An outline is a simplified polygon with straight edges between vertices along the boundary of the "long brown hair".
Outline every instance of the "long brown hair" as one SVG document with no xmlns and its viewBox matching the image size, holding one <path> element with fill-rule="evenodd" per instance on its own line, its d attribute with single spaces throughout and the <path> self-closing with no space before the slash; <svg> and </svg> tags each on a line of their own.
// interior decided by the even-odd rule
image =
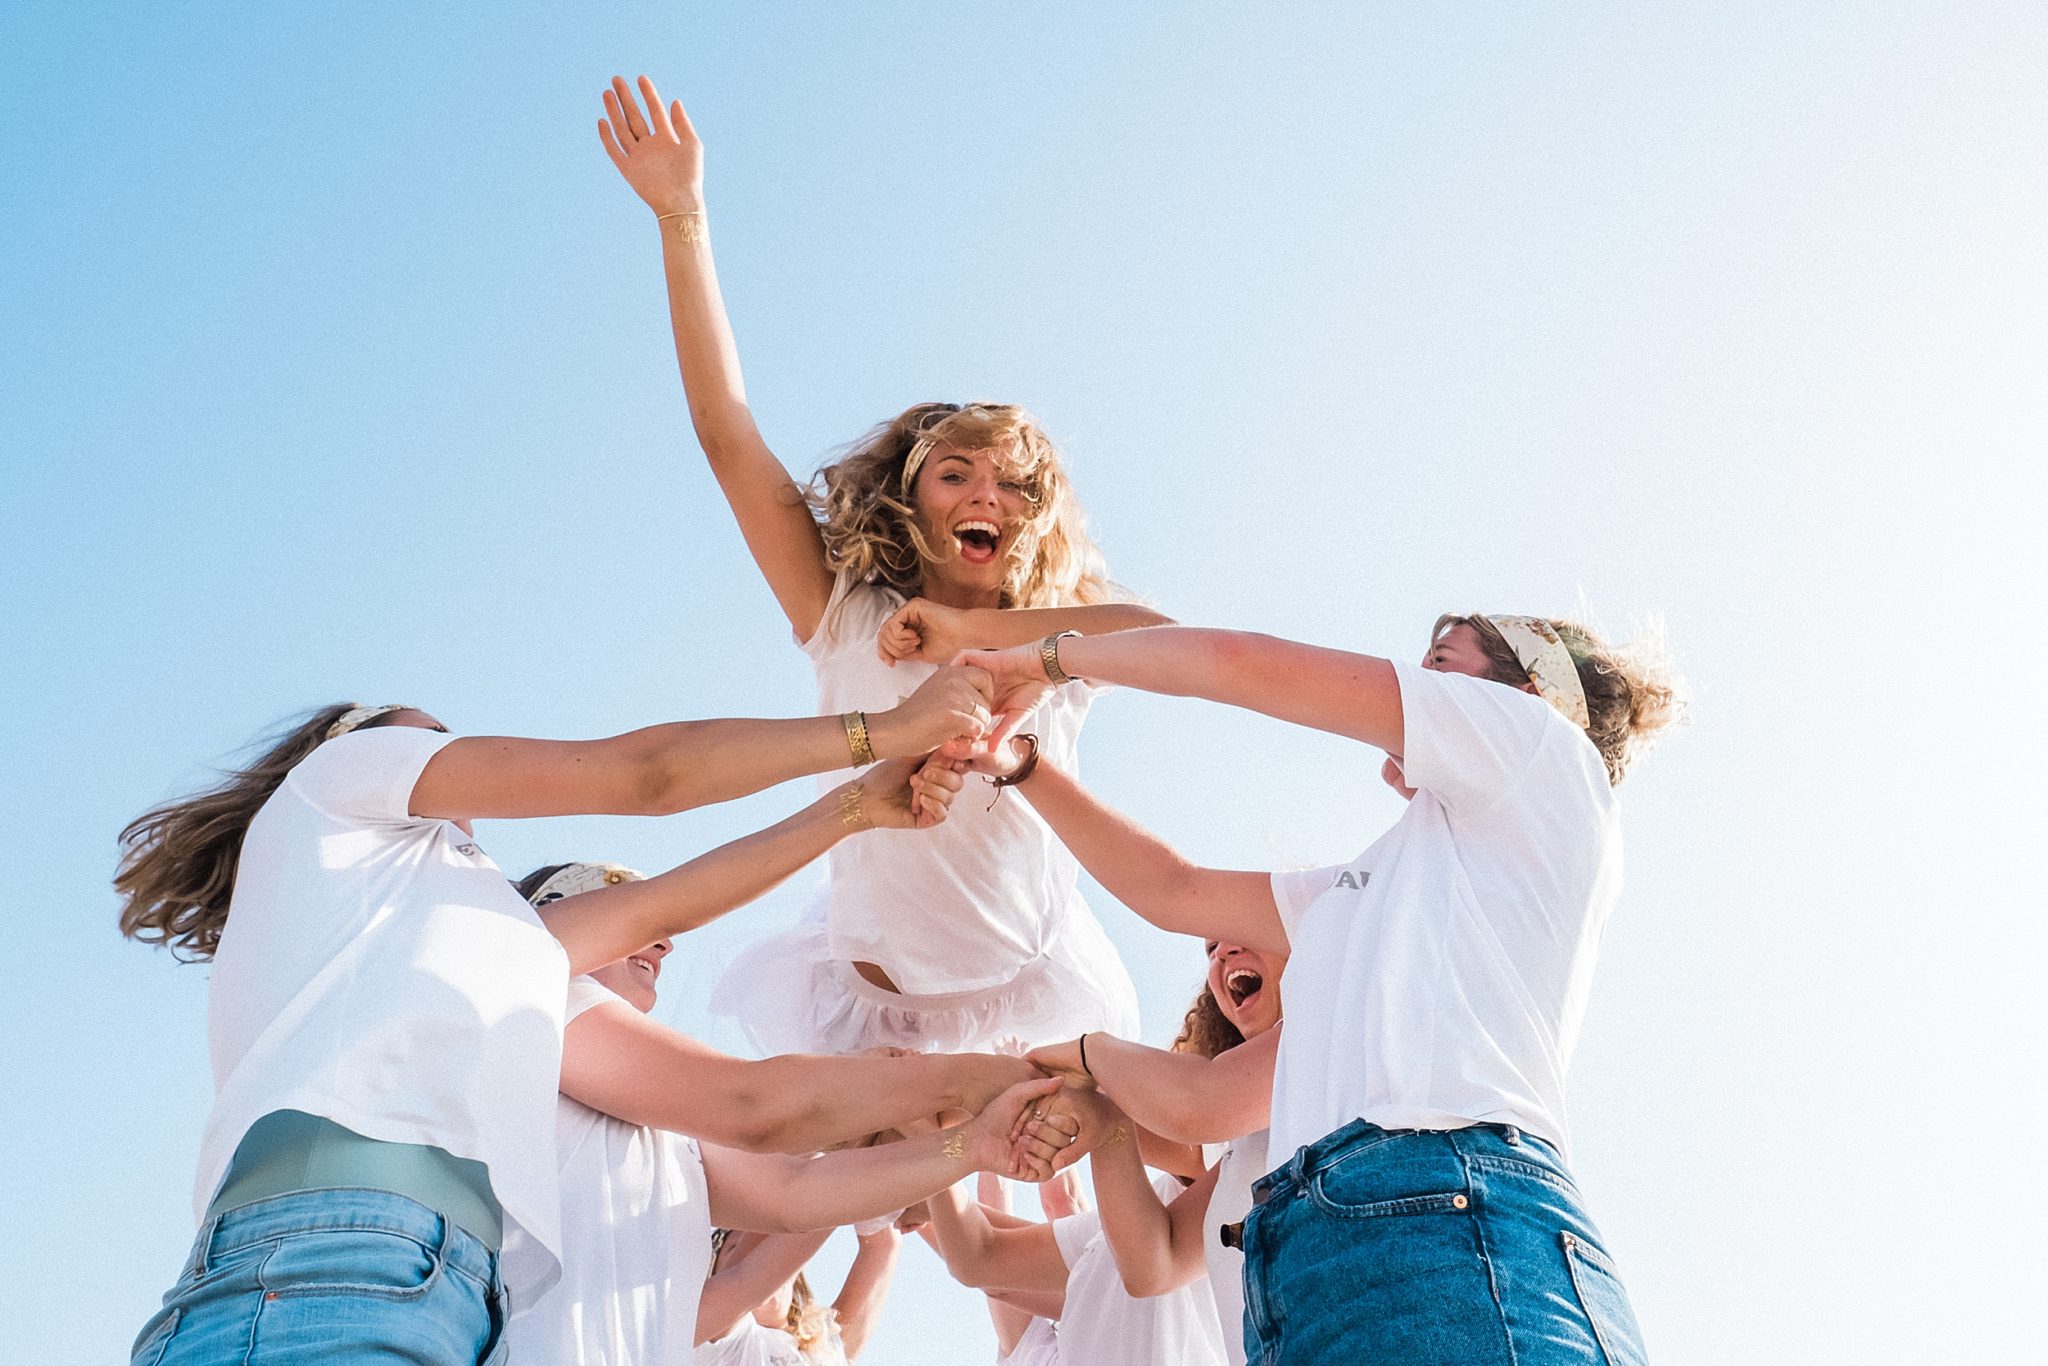
<svg viewBox="0 0 2048 1366">
<path fill-rule="evenodd" d="M 1186 1013 L 1181 1031 L 1171 1045 L 1170 1052 L 1187 1053 L 1211 1059 L 1245 1042 L 1245 1036 L 1221 1009 L 1210 987 L 1206 983 Z"/>
<path fill-rule="evenodd" d="M 219 784 L 203 792 L 163 803 L 133 820 L 119 833 L 120 859 L 113 883 L 122 900 L 118 926 L 125 937 L 166 947 L 184 962 L 211 959 L 226 921 L 243 839 L 251 820 L 292 769 L 323 742 L 332 723 L 358 704 L 343 702 L 325 706 L 288 725 L 250 765 L 227 773 Z M 388 724 L 394 713 L 366 721 L 361 730 Z"/>
<path fill-rule="evenodd" d="M 924 537 L 903 476 L 914 453 L 940 446 L 1000 452 L 1005 477 L 1016 480 L 1033 510 L 1010 553 L 1001 606 L 1030 608 L 1105 603 L 1114 592 L 1050 438 L 1027 411 L 1015 405 L 933 403 L 918 404 L 872 430 L 836 461 L 821 468 L 805 496 L 819 524 L 831 570 L 915 596 L 921 591 L 925 564 L 943 557 Z"/>
</svg>

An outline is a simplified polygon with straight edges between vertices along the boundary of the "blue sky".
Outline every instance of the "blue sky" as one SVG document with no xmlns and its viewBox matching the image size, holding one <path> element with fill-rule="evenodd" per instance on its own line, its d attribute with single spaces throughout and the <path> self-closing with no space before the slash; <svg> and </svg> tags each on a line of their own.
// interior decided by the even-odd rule
<svg viewBox="0 0 2048 1366">
<path fill-rule="evenodd" d="M 1661 1361 L 2019 1359 L 2034 1345 L 2011 1309 L 2044 1269 L 2027 1232 L 2048 1210 L 2016 1157 L 2047 1120 L 2037 990 L 2044 652 L 2031 601 L 2048 578 L 2030 480 L 2048 446 L 2046 18 L 2036 5 L 1903 3 L 1784 6 L 1195 6 L 1104 14 L 1076 6 L 609 5 L 590 17 L 547 6 L 16 6 L 0 19 L 3 507 L 5 846 L 23 912 L 8 992 L 7 1275 L 24 1290 L 24 1359 L 112 1358 L 174 1273 L 190 1233 L 186 1194 L 208 1098 L 203 970 L 117 939 L 108 880 L 117 828 L 286 713 L 343 696 L 418 700 L 461 730 L 587 736 L 677 717 L 810 711 L 809 678 L 694 449 L 672 367 L 653 227 L 596 145 L 597 90 L 612 73 L 651 72 L 702 130 L 721 269 L 763 430 L 801 471 L 910 401 L 984 396 L 1027 403 L 1057 436 L 1116 576 L 1178 618 L 1411 656 L 1439 610 L 1593 611 L 1617 630 L 1657 612 L 1697 693 L 1696 719 L 1624 788 L 1630 865 L 1572 1082 L 1578 1165 Z M 1349 858 L 1396 814 L 1367 753 L 1195 703 L 1115 694 L 1098 707 L 1084 752 L 1091 783 L 1205 863 L 1270 867 Z M 661 822 L 563 821 L 479 832 L 508 870 L 577 855 L 659 867 L 773 819 L 803 798 L 797 787 Z M 987 1328 L 977 1304 L 912 1247 L 873 1361 L 950 1363 Z M 699 1002 L 734 950 L 802 905 L 811 878 L 678 946 L 664 1018 L 731 1045 Z M 1166 1038 L 1199 974 L 1198 952 L 1095 895 L 1142 988 L 1148 1037 Z"/>
</svg>

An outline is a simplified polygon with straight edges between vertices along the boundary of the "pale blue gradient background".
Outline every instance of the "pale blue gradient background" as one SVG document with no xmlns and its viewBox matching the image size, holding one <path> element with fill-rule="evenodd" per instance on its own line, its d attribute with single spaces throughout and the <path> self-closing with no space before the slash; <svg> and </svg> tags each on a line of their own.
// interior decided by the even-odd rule
<svg viewBox="0 0 2048 1366">
<path fill-rule="evenodd" d="M 650 70 L 703 130 L 719 256 L 763 430 L 801 468 L 913 400 L 988 396 L 1027 402 L 1059 438 L 1116 575 L 1179 617 L 1412 656 L 1441 609 L 1660 611 L 1699 696 L 1695 721 L 1627 785 L 1630 867 L 1573 1078 L 1578 1165 L 1662 1363 L 2020 1361 L 2039 1349 L 2021 1304 L 2041 1281 L 2039 952 L 2044 568 L 2035 475 L 2047 444 L 2047 19 L 2037 4 L 1798 5 L 1162 6 L 1117 18 L 1059 6 L 13 5 L 0 20 L 5 616 L 5 871 L 11 888 L 4 1268 L 21 1361 L 116 1359 L 175 1269 L 190 1233 L 187 1189 L 208 1098 L 203 969 L 117 939 L 108 884 L 115 830 L 284 713 L 343 696 L 418 701 L 463 730 L 591 736 L 671 717 L 809 711 L 810 680 L 693 447 L 673 371 L 653 226 L 601 154 L 593 128 L 604 78 Z M 1118 694 L 1100 705 L 1085 752 L 1098 789 L 1207 863 L 1268 867 L 1348 858 L 1396 814 L 1367 751 L 1205 705 Z M 481 835 L 507 870 L 578 855 L 659 867 L 777 817 L 808 787 L 667 820 L 496 825 Z M 982 1308 L 910 1246 L 873 1363 L 990 1361 Z M 678 948 L 663 1016 L 724 1043 L 700 1001 L 734 948 L 799 908 L 815 875 Z M 1198 953 L 1095 895 L 1161 1042 L 1198 979 Z"/>
</svg>

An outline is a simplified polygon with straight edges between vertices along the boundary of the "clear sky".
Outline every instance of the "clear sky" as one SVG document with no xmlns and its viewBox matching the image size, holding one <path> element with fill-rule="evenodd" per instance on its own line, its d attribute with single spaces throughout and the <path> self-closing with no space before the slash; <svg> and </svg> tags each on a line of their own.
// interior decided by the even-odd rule
<svg viewBox="0 0 2048 1366">
<path fill-rule="evenodd" d="M 804 471 L 877 420 L 923 398 L 1021 400 L 1057 435 L 1116 576 L 1179 618 L 1415 657 L 1440 610 L 1593 611 L 1615 630 L 1657 612 L 1698 695 L 1694 718 L 1624 788 L 1630 866 L 1572 1080 L 1577 1165 L 1661 1363 L 2032 1360 L 2045 1202 L 2027 1154 L 2048 1128 L 2039 998 L 2044 739 L 2039 466 L 2048 450 L 2048 14 L 2036 3 L 1382 6 L 776 5 L 219 5 L 12 5 L 0 19 L 0 397 L 5 849 L 19 938 L 7 976 L 4 1272 L 22 1361 L 114 1360 L 174 1274 L 191 1233 L 187 1193 L 208 1098 L 203 968 L 119 940 L 108 882 L 117 828 L 287 713 L 342 697 L 417 701 L 463 731 L 589 736 L 682 716 L 809 712 L 811 681 L 692 444 L 671 357 L 654 229 L 595 141 L 601 82 L 645 69 L 686 102 L 707 142 L 712 223 L 755 405 L 770 442 Z M 1084 750 L 1090 782 L 1202 862 L 1258 868 L 1348 859 L 1397 814 L 1370 752 L 1200 704 L 1116 693 L 1097 709 Z M 791 810 L 807 787 L 669 819 L 486 826 L 481 838 L 508 871 L 579 856 L 660 868 Z M 873 1362 L 992 1360 L 980 1304 L 911 1246 Z M 678 946 L 662 1017 L 730 1045 L 701 1002 L 736 947 L 796 914 L 816 875 Z M 1165 1041 L 1199 976 L 1199 948 L 1152 931 L 1095 891 L 1095 906 L 1140 982 L 1148 1039 Z"/>
</svg>

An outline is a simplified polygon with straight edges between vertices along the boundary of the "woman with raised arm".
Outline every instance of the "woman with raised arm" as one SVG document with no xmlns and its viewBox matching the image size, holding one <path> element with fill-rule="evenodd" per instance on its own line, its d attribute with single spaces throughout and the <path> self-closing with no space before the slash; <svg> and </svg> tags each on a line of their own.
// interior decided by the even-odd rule
<svg viewBox="0 0 2048 1366">
<path fill-rule="evenodd" d="M 726 1055 L 650 1019 L 671 940 L 665 938 L 568 983 L 560 1087 L 552 1132 L 562 1208 L 560 1281 L 522 1309 L 509 1334 L 515 1360 L 656 1365 L 686 1356 L 690 1344 L 716 1335 L 694 1331 L 714 1226 L 764 1229 L 737 1216 L 731 1184 L 773 1178 L 790 1186 L 774 1209 L 782 1224 L 807 1231 L 892 1212 L 931 1193 L 918 1183 L 931 1173 L 933 1186 L 962 1174 L 962 1168 L 919 1166 L 914 1149 L 895 1144 L 887 1155 L 838 1153 L 796 1169 L 745 1163 L 740 1151 L 801 1154 L 854 1141 L 940 1111 L 980 1112 L 1010 1089 L 1042 1077 L 1021 1059 L 996 1055 L 926 1055 L 887 1049 L 857 1057 L 787 1056 L 752 1062 Z M 601 890 L 642 884 L 641 874 L 614 863 L 574 863 L 536 868 L 517 887 L 538 912 L 552 914 Z M 749 1310 L 797 1269 L 793 1266 L 742 1305 Z M 523 1235 L 507 1244 L 508 1257 L 524 1253 Z M 758 1205 L 770 1191 L 741 1192 Z"/>
<path fill-rule="evenodd" d="M 699 140 L 679 102 L 666 106 L 644 76 L 637 97 L 622 79 L 605 92 L 600 138 L 617 169 L 653 212 L 660 234 L 676 348 L 694 430 L 754 559 L 816 672 L 821 702 L 857 736 L 865 710 L 884 706 L 962 647 L 1014 645 L 1066 628 L 1102 633 L 1165 622 L 1160 613 L 1113 597 L 1052 443 L 1025 411 L 1009 404 L 919 403 L 874 429 L 804 492 L 762 438 L 746 398 L 737 351 L 714 273 Z M 827 898 L 801 929 L 765 942 L 732 963 L 712 1008 L 738 1017 L 767 1050 L 848 1052 L 877 1044 L 962 1050 L 1101 1029 L 1135 1032 L 1136 996 L 1120 960 L 1080 895 L 1075 865 L 1024 803 L 963 803 L 930 843 L 886 839 L 832 856 Z M 1046 751 L 1071 767 L 1091 692 L 1072 688 L 1047 705 L 1033 720 Z"/>
<path fill-rule="evenodd" d="M 1581 1021 L 1601 931 L 1619 893 L 1620 843 L 1615 784 L 1680 707 L 1676 684 L 1649 654 L 1616 649 L 1582 626 L 1532 616 L 1444 616 L 1419 666 L 1249 633 L 1171 628 L 1106 637 L 1050 637 L 1036 647 L 962 656 L 995 675 L 999 711 L 1011 715 L 1069 677 L 1211 699 L 1357 740 L 1386 752 L 1382 773 L 1410 802 L 1395 826 L 1347 865 L 1266 875 L 1196 867 L 1095 802 L 1054 763 L 1034 762 L 1018 739 L 995 751 L 1010 776 L 1110 892 L 1159 927 L 1291 954 L 1287 1013 L 1273 1082 L 1270 1154 L 1282 1164 L 1260 1181 L 1244 1231 L 1247 1355 L 1282 1366 L 1355 1357 L 1417 1364 L 1641 1361 L 1640 1337 L 1624 1290 L 1568 1175 L 1563 1079 Z"/>
<path fill-rule="evenodd" d="M 566 978 L 745 904 L 854 831 L 936 822 L 956 787 L 906 758 L 985 726 L 984 677 L 959 669 L 939 675 L 871 731 L 892 761 L 781 822 L 645 882 L 609 887 L 538 916 L 510 887 L 470 832 L 471 820 L 570 814 L 664 814 L 730 798 L 842 763 L 844 736 L 835 719 L 689 721 L 587 743 L 455 736 L 413 707 L 339 704 L 320 709 L 212 791 L 160 805 L 126 827 L 118 877 L 123 934 L 214 963 L 207 1010 L 217 1096 L 202 1144 L 194 1201 L 201 1225 L 185 1270 L 136 1342 L 135 1359 L 146 1364 L 279 1359 L 477 1363 L 501 1334 L 507 1285 L 522 1303 L 556 1277 L 559 1211 L 548 1126 L 558 1085 Z M 506 1229 L 528 1233 L 530 1256 L 499 1261 Z"/>
</svg>

